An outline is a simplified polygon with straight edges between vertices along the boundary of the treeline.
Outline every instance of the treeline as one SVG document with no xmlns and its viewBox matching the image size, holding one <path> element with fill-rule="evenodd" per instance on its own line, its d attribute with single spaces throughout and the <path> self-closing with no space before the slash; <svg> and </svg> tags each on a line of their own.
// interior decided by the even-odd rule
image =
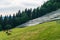
<svg viewBox="0 0 60 40">
<path fill-rule="evenodd" d="M 60 0 L 50 0 L 46 2 L 42 5 L 40 6 L 42 7 L 38 7 L 32 10 L 33 9 L 27 9 L 27 8 L 23 11 L 21 13 L 20 9 L 17 14 L 16 12 L 16 16 L 14 13 L 12 17 L 11 15 L 9 16 L 2 17 L 2 14 L 0 17 L 0 30 L 5 30 L 10 29 L 15 27 L 28 21 L 42 16 L 48 13 L 56 10 L 60 8 Z"/>
</svg>

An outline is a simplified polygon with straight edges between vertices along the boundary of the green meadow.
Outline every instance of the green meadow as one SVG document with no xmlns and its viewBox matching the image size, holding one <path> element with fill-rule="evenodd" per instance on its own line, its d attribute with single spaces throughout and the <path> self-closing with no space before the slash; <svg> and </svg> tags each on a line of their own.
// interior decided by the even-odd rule
<svg viewBox="0 0 60 40">
<path fill-rule="evenodd" d="M 31 26 L 23 28 L 15 28 L 11 29 L 11 35 L 7 35 L 5 31 L 1 31 L 0 34 L 0 40 L 60 40 L 60 22 L 58 21 L 50 21 L 52 22 L 48 22 L 40 24 L 33 26 Z"/>
</svg>

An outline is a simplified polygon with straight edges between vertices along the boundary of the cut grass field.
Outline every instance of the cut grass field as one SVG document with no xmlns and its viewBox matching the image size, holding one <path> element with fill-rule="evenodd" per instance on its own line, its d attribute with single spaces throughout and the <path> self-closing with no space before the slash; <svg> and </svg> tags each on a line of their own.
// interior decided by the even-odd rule
<svg viewBox="0 0 60 40">
<path fill-rule="evenodd" d="M 42 24 L 34 25 L 36 26 L 31 26 L 23 28 L 16 28 L 10 30 L 12 30 L 11 35 L 8 35 L 3 31 L 0 32 L 0 40 L 60 40 L 60 23 L 56 21 L 51 21 L 53 22 L 47 22 Z"/>
</svg>

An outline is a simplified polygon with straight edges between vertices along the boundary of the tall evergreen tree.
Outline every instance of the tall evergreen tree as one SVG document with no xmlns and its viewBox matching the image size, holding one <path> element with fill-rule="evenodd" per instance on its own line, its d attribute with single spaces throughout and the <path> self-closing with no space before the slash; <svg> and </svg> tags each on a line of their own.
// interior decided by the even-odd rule
<svg viewBox="0 0 60 40">
<path fill-rule="evenodd" d="M 1 26 L 3 22 L 3 18 L 1 14 L 0 19 L 0 24 Z"/>
<path fill-rule="evenodd" d="M 8 23 L 8 16 L 5 16 L 3 20 L 3 28 L 2 26 L 3 30 L 5 30 L 5 25 L 9 24 Z"/>
<path fill-rule="evenodd" d="M 8 24 L 12 26 L 13 25 L 12 21 L 12 17 L 13 16 L 9 15 L 8 20 Z"/>
<path fill-rule="evenodd" d="M 16 25 L 16 19 L 15 21 L 16 16 L 17 15 L 13 14 L 12 19 L 12 26 L 15 27 Z"/>
<path fill-rule="evenodd" d="M 19 9 L 18 13 L 16 13 L 16 17 L 21 17 L 21 13 Z"/>
</svg>

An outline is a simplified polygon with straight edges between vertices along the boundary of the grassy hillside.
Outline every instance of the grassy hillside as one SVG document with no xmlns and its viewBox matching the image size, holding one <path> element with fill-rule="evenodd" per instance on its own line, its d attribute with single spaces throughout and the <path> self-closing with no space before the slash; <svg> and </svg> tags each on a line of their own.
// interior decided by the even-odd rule
<svg viewBox="0 0 60 40">
<path fill-rule="evenodd" d="M 50 22 L 47 22 L 42 24 L 34 25 L 36 26 L 31 26 L 23 28 L 16 28 L 10 30 L 12 30 L 11 35 L 8 35 L 3 31 L 0 32 L 0 40 L 60 40 L 60 25 L 59 21 L 54 21 Z"/>
</svg>

